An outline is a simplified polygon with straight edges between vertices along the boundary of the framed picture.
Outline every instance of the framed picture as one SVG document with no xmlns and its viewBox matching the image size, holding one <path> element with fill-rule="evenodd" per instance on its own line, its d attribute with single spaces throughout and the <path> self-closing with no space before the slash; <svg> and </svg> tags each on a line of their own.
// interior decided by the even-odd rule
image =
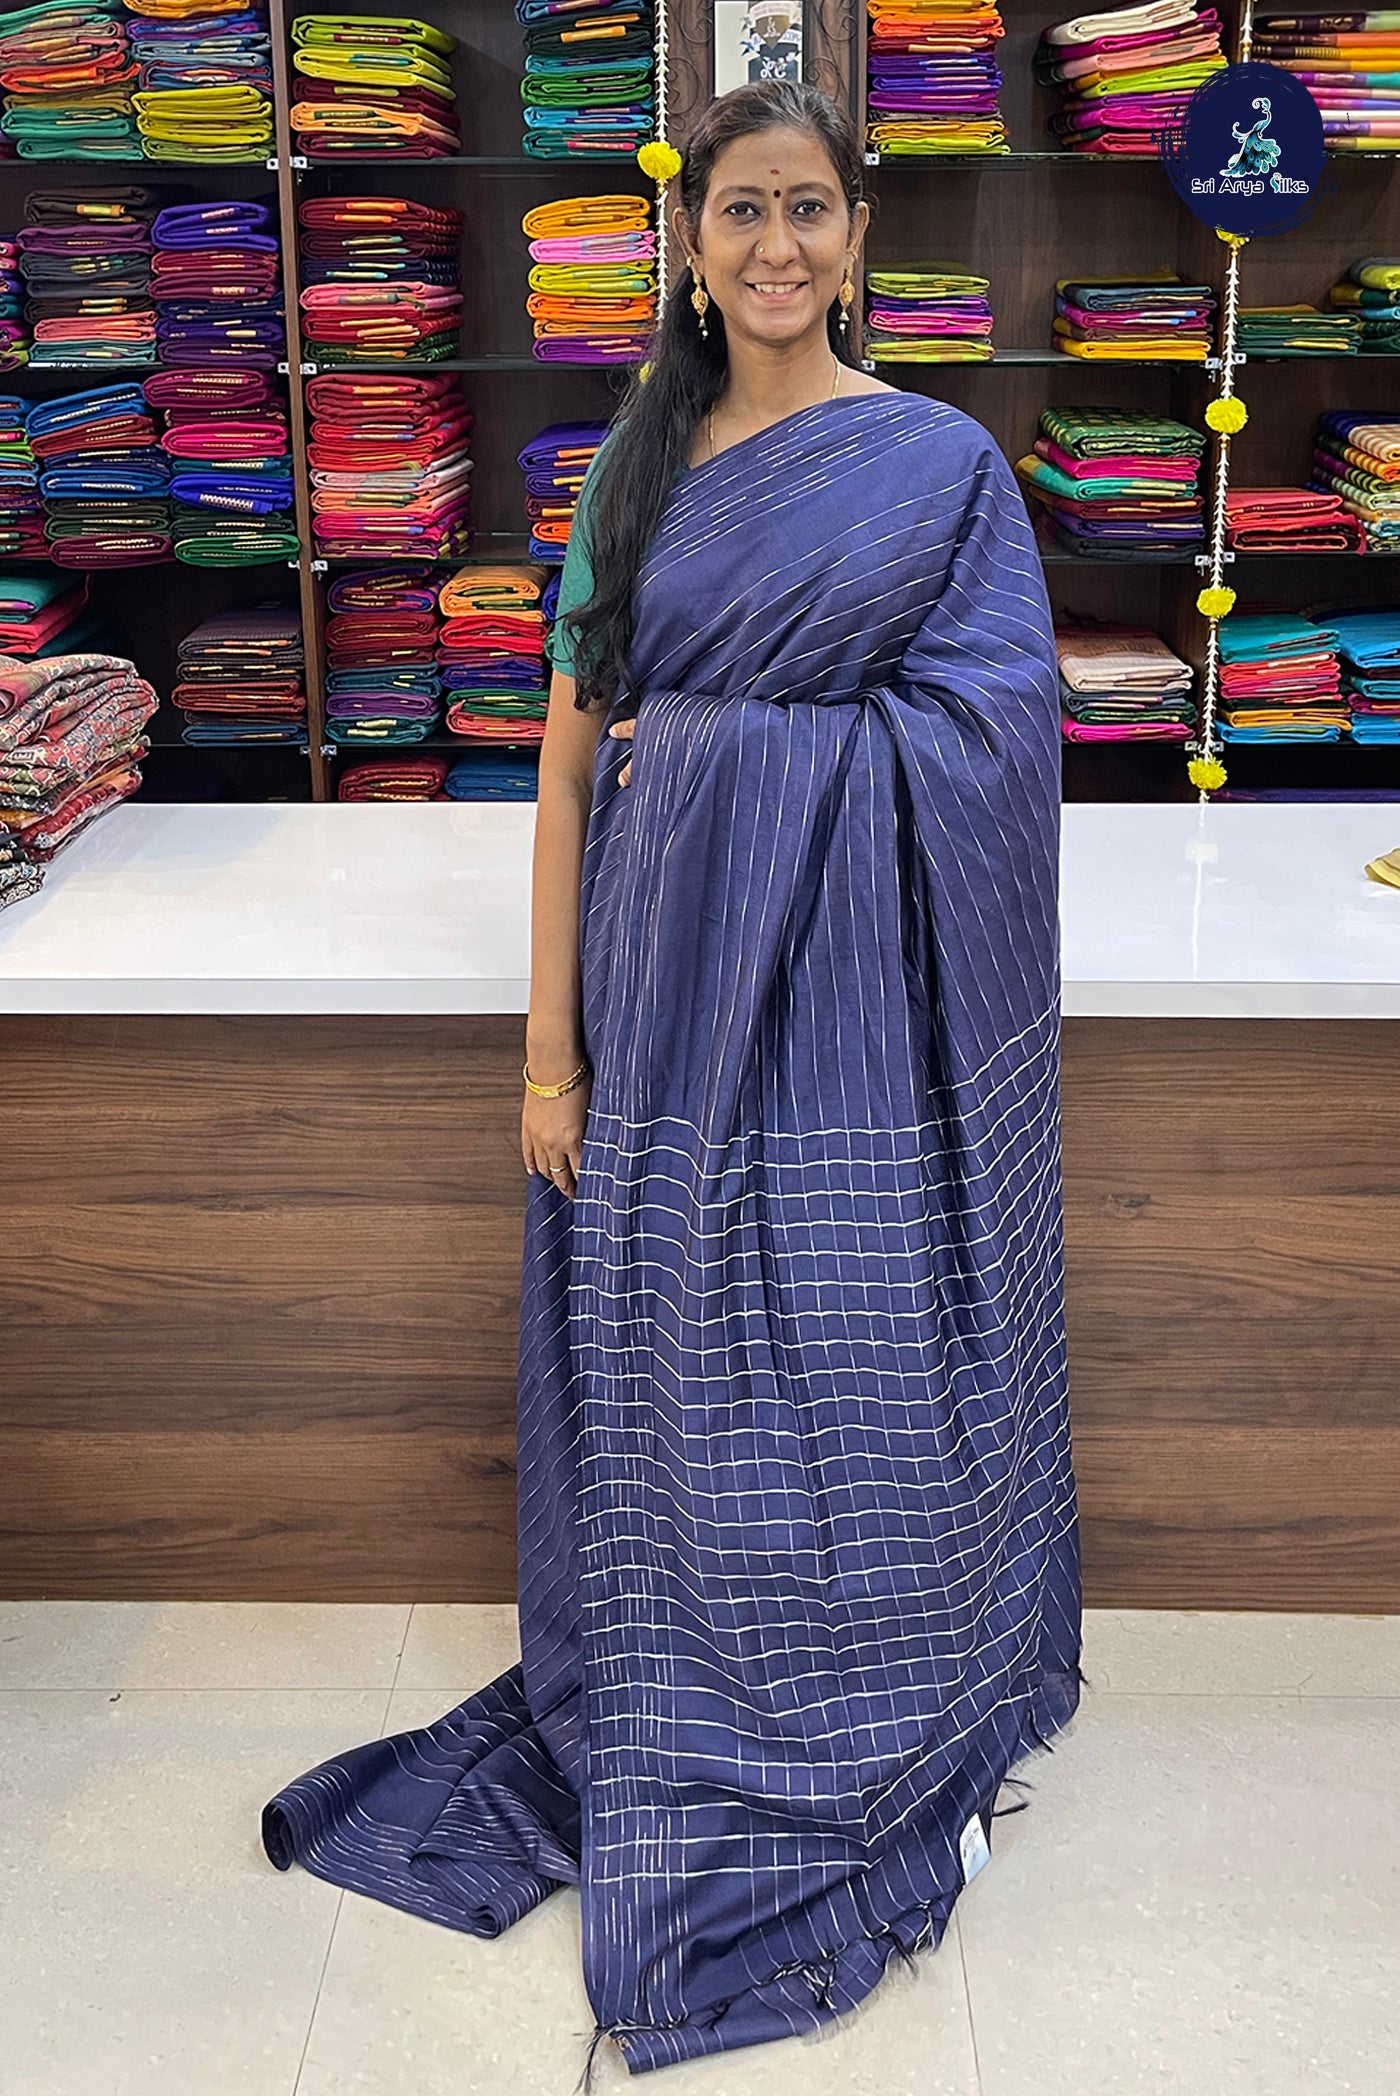
<svg viewBox="0 0 1400 2096">
<path fill-rule="evenodd" d="M 714 93 L 721 94 L 746 83 L 767 80 L 801 80 L 803 76 L 802 0 L 713 0 Z"/>
</svg>

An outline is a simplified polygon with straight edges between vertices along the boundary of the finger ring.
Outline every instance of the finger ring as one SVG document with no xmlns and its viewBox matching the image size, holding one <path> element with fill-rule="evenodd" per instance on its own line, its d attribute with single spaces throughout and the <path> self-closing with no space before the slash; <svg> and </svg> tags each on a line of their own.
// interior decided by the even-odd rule
<svg viewBox="0 0 1400 2096">
<path fill-rule="evenodd" d="M 569 1167 L 562 1165 L 558 1167 L 549 1168 L 549 1176 L 557 1176 L 565 1172 Z"/>
</svg>

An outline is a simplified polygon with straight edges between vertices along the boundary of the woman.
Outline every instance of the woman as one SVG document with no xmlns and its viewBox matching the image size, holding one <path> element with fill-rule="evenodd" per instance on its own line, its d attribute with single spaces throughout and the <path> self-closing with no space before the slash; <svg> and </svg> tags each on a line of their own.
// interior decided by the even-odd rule
<svg viewBox="0 0 1400 2096">
<path fill-rule="evenodd" d="M 895 1956 L 939 1940 L 961 1886 L 985 1858 L 993 1804 L 1008 1768 L 1065 1722 L 1078 1698 L 1079 1568 L 1064 1383 L 1056 1084 L 1058 705 L 1050 616 L 1029 523 L 1008 465 L 982 428 L 947 406 L 877 384 L 850 363 L 845 322 L 865 215 L 859 146 L 846 119 L 805 86 L 740 87 L 704 114 L 686 157 L 675 224 L 690 264 L 668 301 L 650 366 L 592 467 L 568 557 L 540 789 L 523 1150 L 530 1177 L 520 1369 L 521 1665 L 427 1728 L 359 1748 L 291 1784 L 265 1811 L 268 1854 L 453 1927 L 493 1936 L 565 1881 L 581 1884 L 584 1976 L 598 2023 L 634 2071 L 802 2031 L 854 2005 Z"/>
</svg>

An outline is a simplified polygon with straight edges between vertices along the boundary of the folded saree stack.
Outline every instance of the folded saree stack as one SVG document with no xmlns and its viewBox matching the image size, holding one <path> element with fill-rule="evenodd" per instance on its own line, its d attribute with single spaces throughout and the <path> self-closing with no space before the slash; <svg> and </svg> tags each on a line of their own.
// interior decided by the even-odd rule
<svg viewBox="0 0 1400 2096">
<path fill-rule="evenodd" d="M 969 362 L 991 360 L 993 316 L 987 279 L 951 271 L 928 269 L 916 271 L 873 271 L 866 274 L 866 355 L 882 362 Z"/>
<path fill-rule="evenodd" d="M 444 787 L 450 763 L 450 758 L 426 754 L 413 758 L 362 761 L 346 767 L 338 780 L 337 799 L 344 802 L 382 801 L 423 802 L 445 799 Z"/>
<path fill-rule="evenodd" d="M 375 568 L 338 577 L 327 593 L 328 618 L 325 629 L 327 726 L 333 740 L 341 742 L 405 740 L 412 729 L 424 736 L 442 725 L 441 677 L 436 653 L 440 629 L 436 588 L 430 580 L 419 580 L 392 568 Z"/>
<path fill-rule="evenodd" d="M 50 557 L 61 566 L 80 568 L 142 566 L 172 558 L 169 461 L 159 444 L 157 427 L 138 384 L 118 384 L 46 401 L 30 408 L 28 436 L 40 466 L 39 489 L 43 502 Z"/>
<path fill-rule="evenodd" d="M 547 695 L 545 659 L 546 623 L 540 601 L 548 571 L 535 564 L 475 565 L 462 568 L 441 586 L 439 606 L 443 621 L 437 649 L 450 732 L 474 742 L 538 743 L 543 737 Z"/>
<path fill-rule="evenodd" d="M 175 205 L 159 213 L 153 223 L 152 289 L 158 312 L 159 359 L 163 364 L 204 368 L 230 364 L 272 370 L 287 354 L 275 213 L 264 203 L 247 201 Z"/>
<path fill-rule="evenodd" d="M 1219 626 L 1221 735 L 1228 743 L 1337 742 L 1349 723 L 1349 711 L 1341 690 L 1337 630 L 1329 625 L 1280 609 L 1247 607 L 1233 611 Z"/>
<path fill-rule="evenodd" d="M 30 859 L 43 863 L 104 811 L 135 792 L 140 783 L 139 761 L 149 747 L 142 730 L 159 705 L 154 690 L 125 658 L 90 652 L 67 652 L 26 662 L 0 654 L 0 831 L 14 835 Z"/>
<path fill-rule="evenodd" d="M 320 362 L 349 362 L 357 359 L 435 361 L 459 355 L 463 307 L 458 250 L 464 214 L 453 208 L 436 208 L 398 197 L 336 197 L 306 199 L 299 207 L 301 329 L 310 356 Z"/>
<path fill-rule="evenodd" d="M 1240 551 L 1298 553 L 1363 550 L 1365 531 L 1337 494 L 1291 487 L 1231 488 L 1225 496 L 1226 545 Z"/>
<path fill-rule="evenodd" d="M 27 224 L 16 238 L 26 295 L 26 314 L 33 331 L 32 365 L 104 364 L 119 361 L 155 362 L 157 354 L 157 316 L 151 293 L 152 251 L 151 221 L 157 200 L 149 188 L 49 191 L 27 201 Z"/>
<path fill-rule="evenodd" d="M 1219 14 L 1194 0 L 1146 0 L 1141 4 L 1083 16 L 1044 31 L 1033 65 L 1040 84 L 1063 91 L 1063 107 L 1050 118 L 1050 129 L 1071 151 L 1154 155 L 1154 133 L 1179 120 L 1192 93 L 1225 65 Z"/>
<path fill-rule="evenodd" d="M 1170 272 L 1161 272 L 1129 278 L 1103 277 L 1058 280 L 1055 290 L 1052 346 L 1061 352 L 1088 361 L 1160 359 L 1203 363 L 1211 351 L 1215 296 L 1209 286 L 1187 284 Z"/>
<path fill-rule="evenodd" d="M 450 67 L 456 39 L 420 20 L 383 15 L 307 15 L 292 24 L 293 64 L 299 77 L 291 120 L 303 152 L 312 157 L 353 160 L 391 155 L 411 160 L 454 156 L 462 150 Z"/>
<path fill-rule="evenodd" d="M 523 150 L 527 156 L 559 159 L 602 154 L 634 154 L 653 134 L 654 74 L 650 9 L 628 0 L 520 0 L 514 10 L 523 29 L 526 57 L 521 92 L 525 107 Z"/>
<path fill-rule="evenodd" d="M 1206 438 L 1188 426 L 1160 415 L 1119 413 L 1094 406 L 1042 410 L 1034 453 L 1017 461 L 1016 471 L 1026 489 L 1046 511 L 1055 540 L 1072 552 L 1135 558 L 1169 548 L 1197 548 L 1204 542 L 1201 468 Z"/>
<path fill-rule="evenodd" d="M 1350 267 L 1344 280 L 1330 289 L 1330 305 L 1353 318 L 1360 328 L 1359 351 L 1363 354 L 1391 355 L 1400 353 L 1400 258 L 1371 256 L 1360 259 Z"/>
<path fill-rule="evenodd" d="M 271 40 L 266 8 L 233 0 L 206 0 L 204 5 L 172 6 L 157 0 L 124 0 L 131 17 L 128 30 L 132 55 L 141 67 L 141 90 L 155 97 L 167 91 L 238 87 L 254 89 L 266 97 L 272 94 Z"/>
<path fill-rule="evenodd" d="M 134 99 L 146 159 L 177 164 L 257 164 L 273 151 L 271 44 L 266 6 L 255 0 L 125 0 L 132 18 L 129 31 L 133 53 L 141 62 L 141 86 Z"/>
<path fill-rule="evenodd" d="M 19 265 L 19 251 L 17 240 L 0 240 L 0 372 L 26 366 L 30 357 L 30 338 L 24 315 L 23 283 Z"/>
<path fill-rule="evenodd" d="M 534 356 L 540 360 L 595 364 L 628 364 L 642 361 L 655 323 L 657 306 L 656 247 L 649 202 L 635 195 L 600 195 L 557 200 L 533 208 L 522 220 L 532 259 L 527 307 L 534 327 Z"/>
<path fill-rule="evenodd" d="M 474 422 L 456 379 L 445 375 L 401 376 L 338 372 L 311 379 L 306 395 L 312 418 L 309 451 L 318 551 L 327 558 L 449 558 L 466 551 L 469 540 L 470 433 Z"/>
<path fill-rule="evenodd" d="M 0 571 L 0 654 L 26 661 L 110 648 L 114 638 L 111 622 L 89 607 L 87 579 L 49 568 L 39 572 Z"/>
<path fill-rule="evenodd" d="M 42 502 L 39 492 L 39 464 L 27 433 L 30 404 L 12 396 L 0 396 L 0 558 L 46 558 L 48 549 Z"/>
<path fill-rule="evenodd" d="M 563 562 L 578 497 L 586 470 L 607 432 L 604 424 L 576 422 L 550 425 L 528 444 L 517 457 L 524 474 L 526 514 L 530 530 L 529 556 L 534 561 Z"/>
<path fill-rule="evenodd" d="M 179 643 L 173 701 L 186 718 L 182 739 L 189 746 L 234 745 L 256 743 L 299 744 L 305 740 L 304 648 L 299 608 L 279 601 L 270 600 L 240 605 L 203 621 Z"/>
<path fill-rule="evenodd" d="M 481 749 L 469 752 L 454 761 L 446 776 L 445 797 L 455 801 L 535 801 L 538 797 L 538 753 Z"/>
<path fill-rule="evenodd" d="M 299 553 L 287 412 L 279 383 L 263 370 L 181 369 L 156 373 L 142 385 L 147 405 L 164 416 L 163 450 L 170 462 L 175 557 L 193 567 L 240 567 L 295 559 Z"/>
<path fill-rule="evenodd" d="M 139 72 L 129 50 L 126 17 L 120 0 L 57 0 L 57 4 L 32 5 L 0 15 L 0 86 L 5 90 L 0 129 L 24 159 L 140 159 L 142 149 L 133 102 Z"/>
<path fill-rule="evenodd" d="M 28 855 L 18 837 L 7 830 L 0 829 L 0 911 L 40 891 L 45 870 Z"/>
<path fill-rule="evenodd" d="M 1307 303 L 1240 309 L 1236 342 L 1240 351 L 1255 358 L 1289 358 L 1356 354 L 1361 348 L 1364 330 L 1358 313 L 1322 310 Z"/>
<path fill-rule="evenodd" d="M 26 660 L 58 653 L 71 653 L 88 646 L 99 623 L 88 611 L 88 580 L 50 571 L 31 574 L 0 570 L 0 655 Z"/>
<path fill-rule="evenodd" d="M 1150 740 L 1187 741 L 1195 718 L 1192 669 L 1151 628 L 1085 619 L 1056 622 L 1055 635 L 1063 712 L 1062 729 L 1066 742 Z"/>
<path fill-rule="evenodd" d="M 1328 624 L 1337 632 L 1343 691 L 1350 709 L 1350 733 L 1360 745 L 1392 745 L 1400 743 L 1400 612 L 1384 609 L 1339 611 L 1328 615 Z"/>
<path fill-rule="evenodd" d="M 998 101 L 1003 77 L 996 61 L 996 47 L 1006 30 L 994 0 L 868 0 L 869 24 L 868 69 L 868 144 L 882 155 L 1003 154 L 1010 150 Z"/>
<path fill-rule="evenodd" d="M 1328 12 L 1255 16 L 1251 59 L 1277 65 L 1301 80 L 1319 107 L 1327 149 L 1373 151 L 1400 149 L 1400 10 Z"/>
<path fill-rule="evenodd" d="M 1364 529 L 1367 552 L 1400 551 L 1400 415 L 1376 411 L 1336 410 L 1321 415 L 1314 440 L 1313 465 L 1309 486 L 1335 493 Z"/>
</svg>

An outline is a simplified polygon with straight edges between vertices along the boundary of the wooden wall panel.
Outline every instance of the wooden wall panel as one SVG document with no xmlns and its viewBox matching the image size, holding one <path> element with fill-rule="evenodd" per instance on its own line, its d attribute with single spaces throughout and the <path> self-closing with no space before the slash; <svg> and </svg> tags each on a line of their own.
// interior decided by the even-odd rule
<svg viewBox="0 0 1400 2096">
<path fill-rule="evenodd" d="M 497 1601 L 513 1594 L 513 1391 L 523 1174 L 517 1152 L 520 1019 L 0 1019 L 0 1090 L 7 1102 L 8 1229 L 0 1246 L 0 1597 Z M 1400 1609 L 1400 1308 L 1392 1250 L 1400 1204 L 1400 1024 L 1070 1021 L 1065 1036 L 1066 1215 L 1074 1424 L 1088 1600 L 1099 1605 Z"/>
</svg>

